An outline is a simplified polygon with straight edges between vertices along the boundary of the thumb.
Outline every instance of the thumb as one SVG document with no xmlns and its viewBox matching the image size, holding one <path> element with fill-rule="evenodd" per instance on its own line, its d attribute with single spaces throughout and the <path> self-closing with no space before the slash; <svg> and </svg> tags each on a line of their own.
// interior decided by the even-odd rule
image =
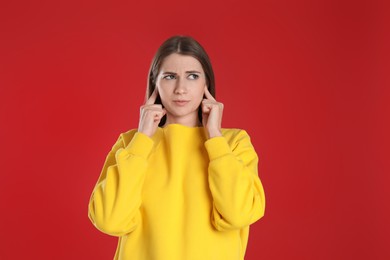
<svg viewBox="0 0 390 260">
<path fill-rule="evenodd" d="M 208 119 L 208 113 L 206 113 L 202 112 L 202 123 L 204 127 L 206 126 Z"/>
</svg>

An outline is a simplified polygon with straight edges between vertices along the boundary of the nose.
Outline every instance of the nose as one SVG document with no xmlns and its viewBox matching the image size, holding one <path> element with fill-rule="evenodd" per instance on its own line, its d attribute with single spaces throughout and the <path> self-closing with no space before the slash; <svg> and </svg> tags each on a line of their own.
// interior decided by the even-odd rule
<svg viewBox="0 0 390 260">
<path fill-rule="evenodd" d="M 175 94 L 183 94 L 187 93 L 187 88 L 186 84 L 183 79 L 178 79 L 176 84 L 175 91 L 174 89 Z"/>
</svg>

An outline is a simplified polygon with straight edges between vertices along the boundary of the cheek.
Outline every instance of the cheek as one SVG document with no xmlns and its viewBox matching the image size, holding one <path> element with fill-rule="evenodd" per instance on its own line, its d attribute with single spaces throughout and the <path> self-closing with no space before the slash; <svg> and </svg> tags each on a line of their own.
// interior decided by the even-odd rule
<svg viewBox="0 0 390 260">
<path fill-rule="evenodd" d="M 156 83 L 156 87 L 158 90 L 159 95 L 162 99 L 163 98 L 166 96 L 166 86 L 163 85 L 165 84 L 162 84 L 159 82 Z"/>
<path fill-rule="evenodd" d="M 202 101 L 204 97 L 204 84 L 200 84 L 202 85 L 197 86 L 196 96 L 199 101 Z"/>
<path fill-rule="evenodd" d="M 199 92 L 196 94 L 196 98 L 194 95 L 194 100 L 196 100 L 195 104 L 194 105 L 198 107 L 202 105 L 201 104 L 203 100 L 203 92 Z"/>
<path fill-rule="evenodd" d="M 171 97 L 172 88 L 168 82 L 158 82 L 156 83 L 156 87 L 158 90 L 158 94 L 160 98 L 161 102 L 165 107 L 169 101 Z"/>
</svg>

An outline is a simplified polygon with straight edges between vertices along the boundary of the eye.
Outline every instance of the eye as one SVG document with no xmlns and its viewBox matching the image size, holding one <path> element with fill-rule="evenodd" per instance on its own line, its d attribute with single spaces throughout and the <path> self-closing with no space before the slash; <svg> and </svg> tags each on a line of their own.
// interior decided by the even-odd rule
<svg viewBox="0 0 390 260">
<path fill-rule="evenodd" d="M 164 76 L 163 79 L 169 79 L 167 80 L 174 79 L 175 76 L 171 74 Z"/>
<path fill-rule="evenodd" d="M 199 75 L 195 74 L 190 74 L 189 77 L 191 79 L 195 79 L 199 78 Z"/>
</svg>

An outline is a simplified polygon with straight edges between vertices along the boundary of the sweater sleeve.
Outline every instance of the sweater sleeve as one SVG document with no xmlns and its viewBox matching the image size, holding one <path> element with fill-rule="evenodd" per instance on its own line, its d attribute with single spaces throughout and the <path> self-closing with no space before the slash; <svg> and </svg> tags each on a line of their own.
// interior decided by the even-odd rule
<svg viewBox="0 0 390 260">
<path fill-rule="evenodd" d="M 141 203 L 141 193 L 147 166 L 147 158 L 153 147 L 153 140 L 147 136 L 139 132 L 135 132 L 133 137 L 127 146 L 125 146 L 123 134 L 121 134 L 109 153 L 106 158 L 104 165 L 97 183 L 95 186 L 89 201 L 88 214 L 91 221 L 97 229 L 107 234 L 115 236 L 121 236 L 132 231 L 136 228 L 140 216 L 139 210 Z"/>
<path fill-rule="evenodd" d="M 244 129 L 240 131 L 230 145 L 225 137 L 216 137 L 209 139 L 204 143 L 210 159 L 208 170 L 209 174 L 209 184 L 213 200 L 212 223 L 216 229 L 221 231 L 226 230 L 240 229 L 253 223 L 262 217 L 265 211 L 265 197 L 263 187 L 258 175 L 258 157 L 250 141 L 250 138 Z"/>
</svg>

